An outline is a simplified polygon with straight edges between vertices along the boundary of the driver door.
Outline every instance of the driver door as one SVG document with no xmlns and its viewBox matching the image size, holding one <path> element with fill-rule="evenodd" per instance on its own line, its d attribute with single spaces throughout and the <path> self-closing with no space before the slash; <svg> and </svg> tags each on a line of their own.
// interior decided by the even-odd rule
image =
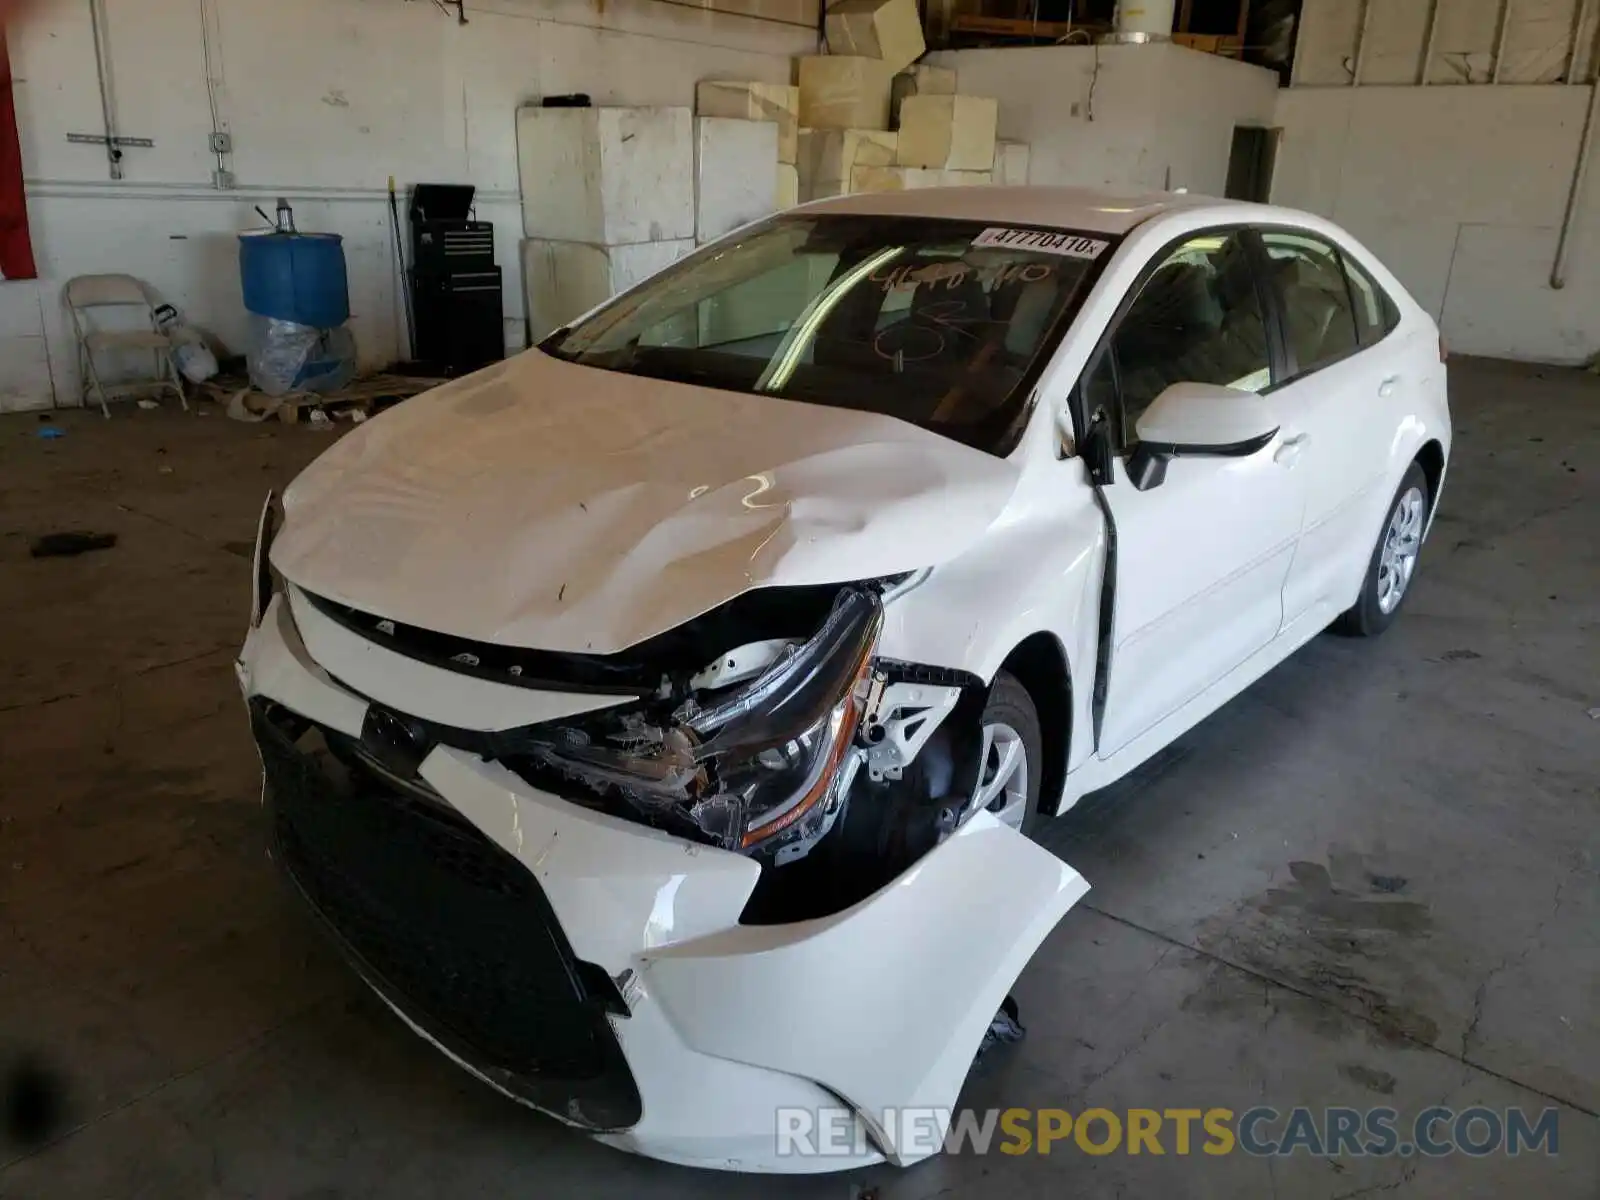
<svg viewBox="0 0 1600 1200">
<path fill-rule="evenodd" d="M 1099 347 L 1083 381 L 1084 410 L 1112 442 L 1114 482 L 1101 488 L 1115 527 L 1114 611 L 1098 755 L 1106 759 L 1211 686 L 1273 640 L 1283 621 L 1283 591 L 1301 526 L 1304 492 L 1292 445 L 1295 435 L 1272 395 L 1264 397 L 1281 429 L 1264 448 L 1248 454 L 1178 456 L 1169 462 L 1163 479 L 1141 491 L 1126 470 L 1141 415 L 1164 389 L 1178 382 L 1208 383 L 1259 394 L 1271 384 L 1278 356 L 1272 349 L 1252 233 L 1222 230 L 1188 236 L 1165 249 Z"/>
</svg>

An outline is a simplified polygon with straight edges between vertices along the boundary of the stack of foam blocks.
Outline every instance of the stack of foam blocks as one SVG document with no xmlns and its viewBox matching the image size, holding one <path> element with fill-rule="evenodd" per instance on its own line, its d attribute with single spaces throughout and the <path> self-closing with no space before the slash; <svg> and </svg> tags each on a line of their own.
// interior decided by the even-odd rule
<svg viewBox="0 0 1600 1200">
<path fill-rule="evenodd" d="M 799 58 L 797 70 L 800 96 L 800 193 L 805 201 L 848 193 L 1027 182 L 1027 147 L 1018 143 L 996 143 L 997 105 L 993 98 L 959 95 L 953 69 L 913 65 L 926 49 L 916 0 L 836 0 L 827 10 L 825 23 L 829 54 Z"/>
<path fill-rule="evenodd" d="M 798 204 L 798 89 L 790 85 L 759 82 L 709 80 L 698 83 L 696 94 L 695 182 L 696 186 L 696 241 L 703 245 L 745 224 Z"/>
<path fill-rule="evenodd" d="M 826 12 L 827 54 L 796 59 L 797 85 L 710 79 L 697 84 L 694 107 L 527 107 L 517 113 L 524 219 L 523 272 L 530 331 L 536 341 L 693 250 L 751 222 L 804 201 L 852 193 L 997 183 L 1017 186 L 1028 181 L 1028 146 L 996 139 L 997 105 L 994 99 L 959 94 L 954 70 L 914 63 L 926 52 L 917 0 L 834 0 Z"/>
<path fill-rule="evenodd" d="M 536 341 L 616 294 L 668 266 L 695 247 L 694 113 L 686 107 L 522 108 L 518 114 L 518 138 L 525 235 L 522 262 L 530 332 Z"/>
</svg>

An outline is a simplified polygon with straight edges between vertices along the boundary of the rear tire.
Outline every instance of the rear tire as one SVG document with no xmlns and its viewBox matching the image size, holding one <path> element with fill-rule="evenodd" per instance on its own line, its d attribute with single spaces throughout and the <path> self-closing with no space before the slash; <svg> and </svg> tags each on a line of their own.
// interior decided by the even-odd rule
<svg viewBox="0 0 1600 1200">
<path fill-rule="evenodd" d="M 996 675 L 981 721 L 983 733 L 983 759 L 979 787 L 993 790 L 994 796 L 984 807 L 1003 822 L 1032 838 L 1039 821 L 1039 800 L 1043 762 L 1043 738 L 1035 705 L 1026 688 L 1013 676 L 1002 670 Z"/>
<path fill-rule="evenodd" d="M 1412 589 L 1419 560 L 1422 538 L 1431 508 L 1428 482 L 1420 464 L 1413 462 L 1407 471 L 1390 505 L 1371 557 L 1359 598 L 1334 624 L 1335 631 L 1349 636 L 1374 637 L 1384 632 L 1396 619 Z"/>
</svg>

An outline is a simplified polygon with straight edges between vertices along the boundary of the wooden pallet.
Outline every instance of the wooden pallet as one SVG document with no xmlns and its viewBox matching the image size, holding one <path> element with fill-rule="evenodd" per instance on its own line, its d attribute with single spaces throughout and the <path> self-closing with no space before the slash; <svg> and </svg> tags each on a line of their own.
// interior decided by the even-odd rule
<svg viewBox="0 0 1600 1200">
<path fill-rule="evenodd" d="M 1059 42 L 1073 34 L 1081 34 L 1085 39 L 1093 37 L 1096 28 L 1081 23 L 1053 21 L 1040 21 L 1027 18 L 1009 18 L 964 14 L 954 17 L 950 27 L 952 34 L 991 39 Z"/>
</svg>

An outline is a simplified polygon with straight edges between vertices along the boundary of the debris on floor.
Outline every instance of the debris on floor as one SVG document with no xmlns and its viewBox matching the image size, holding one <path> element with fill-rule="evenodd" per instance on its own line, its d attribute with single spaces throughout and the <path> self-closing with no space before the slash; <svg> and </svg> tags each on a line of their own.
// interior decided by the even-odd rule
<svg viewBox="0 0 1600 1200">
<path fill-rule="evenodd" d="M 118 534 L 84 531 L 65 531 L 43 535 L 34 541 L 29 552 L 33 558 L 57 557 L 73 557 L 86 553 L 114 547 L 118 541 Z"/>
<path fill-rule="evenodd" d="M 51 425 L 46 425 L 38 429 L 37 434 L 38 437 L 45 440 L 56 440 L 66 436 L 66 431 L 59 427 Z"/>
<path fill-rule="evenodd" d="M 309 423 L 322 426 L 324 421 L 345 420 L 359 423 L 391 406 L 447 382 L 441 378 L 414 377 L 389 373 L 381 373 L 357 380 L 345 388 L 325 393 L 294 391 L 281 396 L 270 396 L 252 387 L 247 380 L 234 376 L 221 377 L 208 383 L 205 389 L 234 420 L 258 424 L 274 417 L 287 424 Z"/>
</svg>

